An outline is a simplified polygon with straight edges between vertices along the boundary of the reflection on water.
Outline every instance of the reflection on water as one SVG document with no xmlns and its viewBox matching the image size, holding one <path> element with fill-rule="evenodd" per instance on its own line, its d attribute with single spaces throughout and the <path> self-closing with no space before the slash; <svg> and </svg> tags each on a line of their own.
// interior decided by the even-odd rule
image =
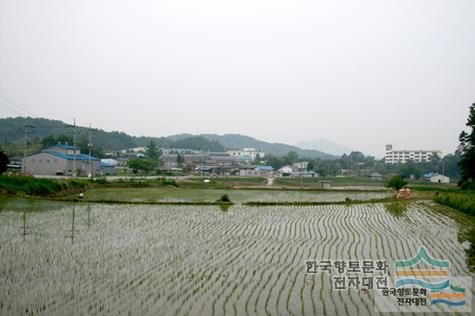
<svg viewBox="0 0 475 316">
<path fill-rule="evenodd" d="M 231 204 L 219 204 L 219 208 L 222 210 L 220 211 L 227 212 L 231 206 Z"/>
<path fill-rule="evenodd" d="M 57 201 L 37 200 L 36 199 L 24 198 L 0 197 L 0 212 L 5 212 L 21 213 L 17 227 L 24 241 L 26 236 L 34 234 L 43 236 L 45 227 L 37 222 L 40 217 L 36 213 L 49 213 L 47 217 L 54 216 L 55 220 L 51 221 L 60 226 L 67 221 L 67 227 L 63 228 L 63 238 L 71 239 L 72 244 L 78 232 L 77 225 L 77 210 L 78 208 L 86 214 L 85 222 L 89 230 L 94 221 L 91 212 L 91 206 L 84 207 L 81 203 L 69 203 Z M 52 215 L 51 211 L 63 211 L 58 214 Z M 47 230 L 54 230 L 52 227 Z"/>
<path fill-rule="evenodd" d="M 23 223 L 22 227 L 23 237 L 25 238 L 27 234 L 31 233 L 30 232 L 28 229 L 27 224 L 27 216 L 25 211 L 23 211 L 22 221 Z"/>
<path fill-rule="evenodd" d="M 329 275 L 316 279 L 314 291 L 306 285 L 304 261 L 313 258 L 350 257 L 359 260 L 384 258 L 390 262 L 407 257 L 430 238 L 429 251 L 443 258 L 450 252 L 451 272 L 460 275 L 467 275 L 465 247 L 457 241 L 458 225 L 439 213 L 435 213 L 427 206 L 415 203 L 408 209 L 409 203 L 297 206 L 268 206 L 254 207 L 239 205 L 220 205 L 220 210 L 215 206 L 145 205 L 70 203 L 16 199 L 1 204 L 0 217 L 0 315 L 35 314 L 52 315 L 91 314 L 185 315 L 199 313 L 208 315 L 235 314 L 283 314 L 319 314 L 318 306 L 333 307 L 328 315 L 345 314 L 345 303 L 351 311 L 361 310 L 363 314 L 374 314 L 374 302 L 368 294 L 332 295 Z M 471 243 L 470 251 L 473 255 L 474 231 L 458 235 Z M 393 220 L 407 213 L 407 220 Z"/>
<path fill-rule="evenodd" d="M 28 198 L 21 198 L 0 196 L 0 212 L 4 211 L 21 212 L 39 212 L 59 210 L 63 209 L 66 205 L 71 204 L 64 202 L 56 201 L 40 200 Z"/>
<path fill-rule="evenodd" d="M 0 194 L 0 211 L 1 213 L 4 209 L 8 201 L 9 200 L 5 197 L 2 197 Z"/>
<path fill-rule="evenodd" d="M 76 230 L 75 229 L 75 206 L 73 203 L 72 210 L 71 223 L 71 227 L 70 234 L 66 236 L 66 237 L 71 239 L 71 243 L 74 243 L 74 235 Z"/>
<path fill-rule="evenodd" d="M 87 214 L 87 225 L 88 229 L 90 228 L 91 224 L 91 209 L 90 205 L 88 205 L 86 210 Z"/>
<path fill-rule="evenodd" d="M 466 257 L 466 262 L 467 266 L 470 271 L 475 272 L 475 228 L 471 227 L 472 228 L 463 228 L 459 231 L 458 236 L 458 241 L 462 243 L 464 242 L 468 242 L 469 244 L 469 248 L 465 249 Z"/>
</svg>

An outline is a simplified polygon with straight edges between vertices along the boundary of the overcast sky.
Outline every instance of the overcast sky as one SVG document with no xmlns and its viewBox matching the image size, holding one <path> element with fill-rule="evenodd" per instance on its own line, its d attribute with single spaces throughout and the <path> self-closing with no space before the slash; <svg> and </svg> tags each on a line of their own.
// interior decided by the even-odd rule
<svg viewBox="0 0 475 316">
<path fill-rule="evenodd" d="M 75 117 L 80 125 L 91 125 L 107 130 L 120 130 L 134 135 L 163 136 L 179 133 L 241 133 L 267 141 L 293 144 L 305 140 L 325 138 L 370 154 L 381 156 L 388 141 L 398 148 L 442 149 L 445 153 L 455 150 L 460 131 L 464 128 L 470 104 L 475 102 L 475 0 L 381 0 L 335 1 L 185 0 L 160 1 L 156 0 L 103 1 L 97 0 L 0 0 L 0 93 L 11 101 L 0 98 L 0 117 L 33 115 L 72 122 Z"/>
</svg>

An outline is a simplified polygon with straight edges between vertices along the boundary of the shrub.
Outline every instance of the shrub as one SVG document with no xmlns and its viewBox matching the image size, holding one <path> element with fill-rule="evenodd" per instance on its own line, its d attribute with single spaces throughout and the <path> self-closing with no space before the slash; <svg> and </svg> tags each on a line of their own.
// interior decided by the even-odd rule
<svg viewBox="0 0 475 316">
<path fill-rule="evenodd" d="M 462 212 L 470 215 L 475 216 L 475 194 L 447 194 L 439 194 L 434 197 L 434 201 L 440 204 L 445 205 L 458 210 Z"/>
<path fill-rule="evenodd" d="M 106 178 L 105 177 L 102 177 L 95 179 L 94 182 L 101 185 L 104 185 L 108 183 Z"/>
<path fill-rule="evenodd" d="M 227 194 L 223 194 L 219 199 L 218 202 L 227 203 L 231 203 L 231 201 L 228 195 Z"/>
<path fill-rule="evenodd" d="M 167 179 L 165 178 L 160 180 L 160 185 L 169 185 L 173 186 L 178 187 L 178 183 L 174 180 L 172 179 Z"/>
<path fill-rule="evenodd" d="M 397 175 L 388 180 L 385 185 L 386 187 L 396 189 L 394 190 L 398 191 L 407 185 L 407 183 L 401 176 Z"/>
</svg>

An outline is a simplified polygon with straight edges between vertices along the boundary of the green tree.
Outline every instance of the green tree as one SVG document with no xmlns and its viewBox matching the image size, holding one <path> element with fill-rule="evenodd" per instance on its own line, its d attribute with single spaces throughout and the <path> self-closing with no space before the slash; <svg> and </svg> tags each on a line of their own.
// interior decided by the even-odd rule
<svg viewBox="0 0 475 316">
<path fill-rule="evenodd" d="M 136 174 L 139 170 L 147 173 L 155 170 L 159 165 L 159 161 L 155 159 L 149 158 L 133 158 L 135 159 L 130 159 L 128 163 L 128 167 L 132 169 Z"/>
<path fill-rule="evenodd" d="M 460 158 L 460 153 L 457 149 L 453 154 L 447 154 L 442 160 L 442 162 L 439 169 L 439 172 L 453 179 L 459 179 L 460 176 L 458 162 L 459 164 Z"/>
<path fill-rule="evenodd" d="M 284 166 L 285 164 L 283 160 L 279 157 L 269 154 L 270 155 L 266 155 L 266 160 L 267 164 L 271 166 L 276 170 Z"/>
<path fill-rule="evenodd" d="M 176 160 L 177 164 L 180 166 L 184 164 L 185 163 L 185 159 L 183 155 L 179 154 L 178 153 Z"/>
<path fill-rule="evenodd" d="M 43 148 L 46 148 L 55 145 L 57 142 L 56 137 L 53 135 L 49 135 L 43 138 L 42 137 L 41 143 Z"/>
<path fill-rule="evenodd" d="M 292 164 L 297 162 L 299 158 L 297 152 L 293 151 L 289 151 L 287 155 L 284 157 L 284 161 L 288 164 Z"/>
<path fill-rule="evenodd" d="M 7 169 L 7 165 L 9 164 L 9 160 L 8 158 L 3 151 L 0 150 L 0 174 L 3 174 Z"/>
<path fill-rule="evenodd" d="M 208 151 L 215 152 L 220 152 L 225 151 L 225 147 L 216 140 L 209 140 L 202 136 L 192 136 L 181 139 L 178 139 L 173 141 L 168 139 L 159 139 L 164 141 L 161 146 L 170 148 L 174 148 L 187 149 Z"/>
<path fill-rule="evenodd" d="M 407 185 L 407 183 L 400 175 L 396 175 L 387 181 L 385 185 L 386 187 L 396 189 L 394 190 L 398 191 Z"/>
<path fill-rule="evenodd" d="M 459 137 L 460 144 L 459 146 L 459 150 L 461 154 L 461 158 L 459 162 L 460 174 L 460 178 L 459 185 L 464 189 L 475 188 L 475 102 L 470 107 L 468 119 L 466 125 L 472 130 L 468 132 L 462 131 Z"/>
<path fill-rule="evenodd" d="M 150 142 L 147 149 L 147 156 L 152 159 L 158 160 L 160 158 L 161 154 L 161 152 L 153 140 L 150 140 Z"/>
<path fill-rule="evenodd" d="M 77 142 L 76 146 L 80 148 L 81 153 L 85 154 L 89 154 L 89 145 L 88 147 L 89 142 L 87 138 L 83 137 Z M 98 146 L 94 145 L 94 142 L 93 145 L 91 149 L 91 155 L 95 157 L 102 158 L 104 157 L 104 152 L 102 148 Z"/>
<path fill-rule="evenodd" d="M 400 175 L 404 178 L 410 178 L 412 174 L 416 179 L 420 178 L 422 174 L 422 172 L 420 168 L 421 166 L 416 164 L 416 163 L 411 160 L 410 160 L 405 163 L 400 165 L 399 172 Z M 428 172 L 430 171 L 432 170 L 428 170 Z"/>
</svg>

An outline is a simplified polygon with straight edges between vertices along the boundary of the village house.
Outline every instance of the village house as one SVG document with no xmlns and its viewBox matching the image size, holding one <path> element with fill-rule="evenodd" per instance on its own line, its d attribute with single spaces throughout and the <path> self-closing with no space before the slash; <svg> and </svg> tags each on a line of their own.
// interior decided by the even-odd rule
<svg viewBox="0 0 475 316">
<path fill-rule="evenodd" d="M 383 176 L 379 173 L 375 172 L 372 172 L 369 176 L 370 179 L 373 180 L 382 180 L 383 178 Z"/>
<path fill-rule="evenodd" d="M 273 175 L 273 171 L 274 171 L 273 167 L 269 166 L 263 166 L 245 165 L 241 165 L 239 168 L 239 176 L 255 176 L 253 177 L 269 176 Z"/>
<path fill-rule="evenodd" d="M 436 172 L 431 172 L 423 175 L 422 179 L 428 181 L 432 183 L 450 183 L 450 178 L 444 175 L 441 175 Z"/>
<path fill-rule="evenodd" d="M 292 177 L 313 177 L 318 176 L 315 171 L 311 170 L 309 172 L 308 167 L 308 162 L 297 162 L 291 165 L 287 165 L 279 169 L 278 172 L 279 173 L 281 177 L 291 176 Z"/>
<path fill-rule="evenodd" d="M 112 175 L 116 174 L 116 169 L 119 165 L 119 163 L 117 160 L 108 158 L 109 159 L 101 159 L 100 162 L 101 175 Z"/>
<path fill-rule="evenodd" d="M 56 175 L 73 176 L 73 170 L 76 170 L 77 176 L 88 176 L 90 171 L 91 176 L 96 176 L 101 175 L 100 159 L 85 154 L 81 154 L 79 147 L 75 147 L 67 144 L 62 144 L 58 143 L 58 144 L 43 150 L 41 153 L 36 154 L 26 157 L 23 162 L 24 172 L 35 175 Z"/>
</svg>

